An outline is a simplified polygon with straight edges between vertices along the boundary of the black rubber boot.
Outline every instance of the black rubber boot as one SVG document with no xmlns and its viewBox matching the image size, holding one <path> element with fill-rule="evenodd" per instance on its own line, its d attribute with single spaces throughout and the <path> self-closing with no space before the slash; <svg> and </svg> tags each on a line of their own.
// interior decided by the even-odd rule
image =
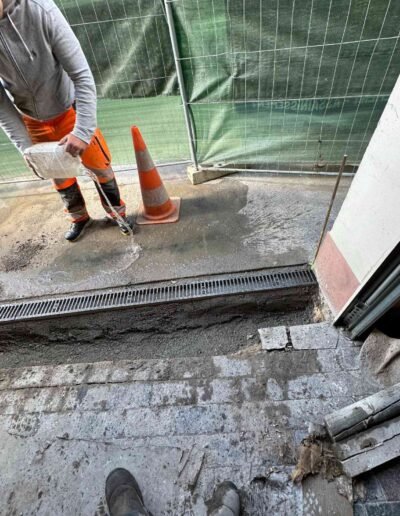
<svg viewBox="0 0 400 516">
<path fill-rule="evenodd" d="M 122 468 L 117 468 L 111 472 L 107 478 L 106 483 L 105 492 L 110 516 L 150 516 L 144 505 L 142 495 L 138 483 L 130 472 Z"/>
<path fill-rule="evenodd" d="M 239 491 L 233 482 L 225 481 L 218 485 L 211 499 L 207 504 L 208 509 L 206 514 L 209 516 L 239 516 L 240 512 L 240 504 Z"/>
<path fill-rule="evenodd" d="M 65 234 L 65 239 L 71 242 L 74 242 L 79 239 L 83 235 L 86 230 L 92 223 L 92 219 L 88 218 L 88 219 L 78 222 L 73 222 L 70 227 L 70 228 Z"/>
</svg>

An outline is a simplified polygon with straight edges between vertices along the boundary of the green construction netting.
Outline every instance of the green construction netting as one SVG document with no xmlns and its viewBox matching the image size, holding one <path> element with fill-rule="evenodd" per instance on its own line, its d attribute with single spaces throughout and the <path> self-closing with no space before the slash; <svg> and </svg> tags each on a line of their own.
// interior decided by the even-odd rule
<svg viewBox="0 0 400 516">
<path fill-rule="evenodd" d="M 344 152 L 348 153 L 350 163 L 359 163 L 400 71 L 400 55 L 398 49 L 400 18 L 400 2 L 393 0 L 368 1 L 364 0 L 234 0 L 215 1 L 179 0 L 173 3 L 180 39 L 180 53 L 196 131 L 197 152 L 200 162 L 289 169 L 323 167 L 340 161 Z"/>
<path fill-rule="evenodd" d="M 338 163 L 346 151 L 352 164 L 359 163 L 400 71 L 400 54 L 398 50 L 400 19 L 400 1 L 391 0 L 174 0 L 171 4 L 195 137 L 196 152 L 200 163 L 288 170 L 317 169 L 322 170 Z M 155 159 L 162 162 L 186 159 L 189 153 L 181 102 L 177 85 L 174 62 L 162 0 L 56 0 L 81 42 L 95 76 L 99 97 L 99 124 L 108 139 L 116 166 L 134 163 L 128 126 L 134 123 L 140 126 Z M 0 179 L 27 176 L 21 160 L 1 134 L 2 169 Z"/>
</svg>

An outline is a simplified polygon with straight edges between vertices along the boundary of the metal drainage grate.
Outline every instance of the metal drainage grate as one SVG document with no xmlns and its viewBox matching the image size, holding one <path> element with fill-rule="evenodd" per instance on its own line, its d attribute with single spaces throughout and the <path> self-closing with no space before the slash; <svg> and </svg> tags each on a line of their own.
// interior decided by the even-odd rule
<svg viewBox="0 0 400 516">
<path fill-rule="evenodd" d="M 0 323 L 7 323 L 15 321 L 33 320 L 65 315 L 73 315 L 106 310 L 159 304 L 163 303 L 184 301 L 264 291 L 273 291 L 296 287 L 306 287 L 316 285 L 316 279 L 313 273 L 308 267 L 304 267 L 257 271 L 192 279 L 163 282 L 137 287 L 124 287 L 93 292 L 87 294 L 56 296 L 46 299 L 30 300 L 5 304 L 0 304 Z"/>
</svg>

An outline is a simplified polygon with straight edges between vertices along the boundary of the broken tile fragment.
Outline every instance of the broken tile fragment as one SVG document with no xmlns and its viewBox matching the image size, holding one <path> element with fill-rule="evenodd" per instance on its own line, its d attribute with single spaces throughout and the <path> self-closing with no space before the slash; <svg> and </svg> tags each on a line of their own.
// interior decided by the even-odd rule
<svg viewBox="0 0 400 516">
<path fill-rule="evenodd" d="M 288 343 L 288 339 L 286 329 L 283 325 L 278 327 L 263 328 L 258 330 L 260 337 L 263 350 L 269 350 L 267 351 L 275 350 L 284 349 Z"/>
</svg>

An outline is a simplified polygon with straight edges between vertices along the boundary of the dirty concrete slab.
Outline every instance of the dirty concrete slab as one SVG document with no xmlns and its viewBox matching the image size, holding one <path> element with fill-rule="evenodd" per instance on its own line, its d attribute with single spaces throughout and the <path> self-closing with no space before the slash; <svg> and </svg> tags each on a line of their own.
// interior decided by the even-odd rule
<svg viewBox="0 0 400 516">
<path fill-rule="evenodd" d="M 335 348 L 340 334 L 332 325 L 330 322 L 327 321 L 316 324 L 302 325 L 290 327 L 290 333 L 292 344 L 295 349 L 305 349 L 309 348 L 314 349 L 324 349 Z M 341 339 L 345 339 L 344 335 Z"/>
<path fill-rule="evenodd" d="M 354 512 L 355 516 L 370 516 L 374 515 L 385 516 L 392 516 L 400 514 L 400 494 L 399 490 L 400 474 L 400 457 L 391 462 L 362 475 L 355 480 L 355 502 Z"/>
<path fill-rule="evenodd" d="M 288 343 L 288 338 L 287 331 L 285 326 L 277 326 L 275 327 L 262 328 L 258 329 L 259 336 L 261 341 L 261 345 L 263 350 L 268 350 L 285 349 Z"/>
<path fill-rule="evenodd" d="M 329 481 L 319 476 L 309 476 L 303 483 L 303 507 L 305 516 L 353 516 L 352 489 L 352 481 L 344 476 L 340 478 L 341 482 L 346 484 L 344 489 L 340 484 L 338 485 L 337 480 Z"/>
<path fill-rule="evenodd" d="M 296 448 L 306 433 L 310 422 L 320 423 L 326 414 L 378 390 L 379 385 L 350 361 L 341 361 L 342 352 L 357 354 L 360 350 L 338 337 L 336 348 L 264 351 L 259 348 L 236 354 L 195 359 L 138 360 L 52 366 L 40 366 L 0 371 L 0 467 L 3 472 L 0 488 L 0 512 L 7 514 L 69 515 L 104 514 L 104 481 L 110 470 L 120 465 L 129 469 L 138 477 L 147 505 L 154 515 L 206 515 L 206 504 L 217 482 L 228 479 L 234 481 L 240 489 L 244 515 L 304 515 L 303 490 L 291 482 L 290 474 L 296 462 Z"/>
<path fill-rule="evenodd" d="M 162 170 L 170 195 L 183 197 L 179 224 L 140 226 L 133 242 L 120 234 L 116 228 L 102 221 L 103 213 L 97 194 L 91 182 L 85 179 L 81 183 L 90 213 L 97 220 L 82 240 L 72 244 L 64 241 L 63 236 L 67 224 L 62 213 L 61 201 L 48 183 L 40 182 L 12 185 L 1 185 L 0 218 L 0 299 L 4 300 L 100 288 L 199 275 L 305 263 L 312 257 L 333 187 L 333 179 L 324 177 L 260 177 L 233 176 L 197 186 L 190 185 L 181 166 Z M 128 205 L 128 214 L 134 215 L 138 207 L 140 196 L 136 172 L 119 174 L 122 194 Z M 349 180 L 344 178 L 332 216 L 336 214 L 349 186 Z"/>
</svg>

